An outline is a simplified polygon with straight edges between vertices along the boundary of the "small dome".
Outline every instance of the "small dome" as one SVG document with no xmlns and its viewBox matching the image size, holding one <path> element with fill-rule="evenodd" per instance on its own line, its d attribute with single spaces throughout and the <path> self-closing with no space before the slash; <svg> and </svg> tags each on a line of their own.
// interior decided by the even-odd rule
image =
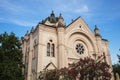
<svg viewBox="0 0 120 80">
<path fill-rule="evenodd" d="M 95 30 L 94 28 L 95 36 L 100 36 L 101 38 L 100 32 L 99 34 L 99 30 L 96 24 L 95 26 Z"/>
</svg>

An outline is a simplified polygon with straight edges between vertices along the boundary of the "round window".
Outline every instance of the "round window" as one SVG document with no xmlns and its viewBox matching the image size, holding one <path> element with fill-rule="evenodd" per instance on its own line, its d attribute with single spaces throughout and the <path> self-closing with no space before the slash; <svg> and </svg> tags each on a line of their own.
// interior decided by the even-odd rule
<svg viewBox="0 0 120 80">
<path fill-rule="evenodd" d="M 77 52 L 77 53 L 82 54 L 83 54 L 85 49 L 84 48 L 82 44 L 78 43 L 75 48 Z"/>
</svg>

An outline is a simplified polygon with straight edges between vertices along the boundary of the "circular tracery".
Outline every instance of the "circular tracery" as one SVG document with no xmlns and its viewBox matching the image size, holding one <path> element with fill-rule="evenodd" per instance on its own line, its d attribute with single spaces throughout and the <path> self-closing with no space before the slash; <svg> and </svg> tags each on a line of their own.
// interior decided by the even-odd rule
<svg viewBox="0 0 120 80">
<path fill-rule="evenodd" d="M 84 46 L 82 44 L 78 43 L 75 48 L 76 48 L 77 53 L 82 54 L 84 54 Z"/>
</svg>

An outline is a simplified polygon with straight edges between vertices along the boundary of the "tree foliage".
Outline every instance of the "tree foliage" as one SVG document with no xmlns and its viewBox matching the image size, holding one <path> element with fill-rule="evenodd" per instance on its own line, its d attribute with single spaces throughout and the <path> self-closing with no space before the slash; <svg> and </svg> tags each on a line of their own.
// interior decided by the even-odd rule
<svg viewBox="0 0 120 80">
<path fill-rule="evenodd" d="M 117 63 L 113 65 L 113 69 L 115 80 L 116 80 L 116 73 L 118 73 L 120 77 L 120 55 L 116 55 L 118 56 L 118 61 L 119 59 L 118 63 Z"/>
<path fill-rule="evenodd" d="M 5 32 L 4 34 L 0 34 L 0 80 L 21 80 L 23 79 L 22 72 L 23 63 L 22 62 L 22 55 L 21 44 L 19 40 L 15 35 L 16 34 L 12 33 L 10 35 Z"/>
<path fill-rule="evenodd" d="M 116 80 L 116 73 L 118 73 L 120 77 L 120 64 L 116 63 L 118 64 L 114 64 L 113 66 L 113 70 L 115 79 Z"/>
<path fill-rule="evenodd" d="M 58 70 L 54 69 L 56 70 L 49 70 L 42 72 L 41 73 L 39 79 L 40 80 L 60 80 L 58 79 L 63 80 L 76 80 L 77 77 L 79 80 L 88 80 L 86 79 L 91 80 L 110 80 L 111 78 L 111 73 L 109 69 L 110 69 L 110 67 L 107 63 L 103 61 L 103 56 L 99 56 L 96 60 L 88 57 L 83 59 L 79 59 L 79 61 L 75 63 L 69 64 L 69 67 L 67 68 L 63 68 Z M 42 78 L 41 76 L 42 74 Z"/>
<path fill-rule="evenodd" d="M 118 56 L 119 64 L 120 62 L 120 55 L 116 55 Z"/>
</svg>

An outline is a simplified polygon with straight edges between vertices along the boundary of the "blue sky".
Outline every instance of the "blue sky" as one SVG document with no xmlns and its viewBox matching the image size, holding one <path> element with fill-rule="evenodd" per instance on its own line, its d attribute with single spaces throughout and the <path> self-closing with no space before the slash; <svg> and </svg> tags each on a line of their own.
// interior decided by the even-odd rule
<svg viewBox="0 0 120 80">
<path fill-rule="evenodd" d="M 32 26 L 35 26 L 34 27 L 41 21 L 50 15 L 50 14 L 53 9 L 56 16 L 59 16 L 60 12 L 64 18 L 66 25 L 70 24 L 71 20 L 73 19 L 73 20 L 80 16 L 82 17 L 92 30 L 94 30 L 94 25 L 97 25 L 100 30 L 102 37 L 109 40 L 109 44 L 112 61 L 113 65 L 115 62 L 116 64 L 118 60 L 117 58 L 117 54 L 119 54 L 120 55 L 119 47 L 120 48 L 120 26 L 120 0 L 80 0 L 0 0 L 0 34 L 5 32 L 5 31 L 9 33 L 12 32 L 13 32 L 18 36 L 20 37 L 25 35 L 26 31 L 31 29 Z"/>
</svg>

